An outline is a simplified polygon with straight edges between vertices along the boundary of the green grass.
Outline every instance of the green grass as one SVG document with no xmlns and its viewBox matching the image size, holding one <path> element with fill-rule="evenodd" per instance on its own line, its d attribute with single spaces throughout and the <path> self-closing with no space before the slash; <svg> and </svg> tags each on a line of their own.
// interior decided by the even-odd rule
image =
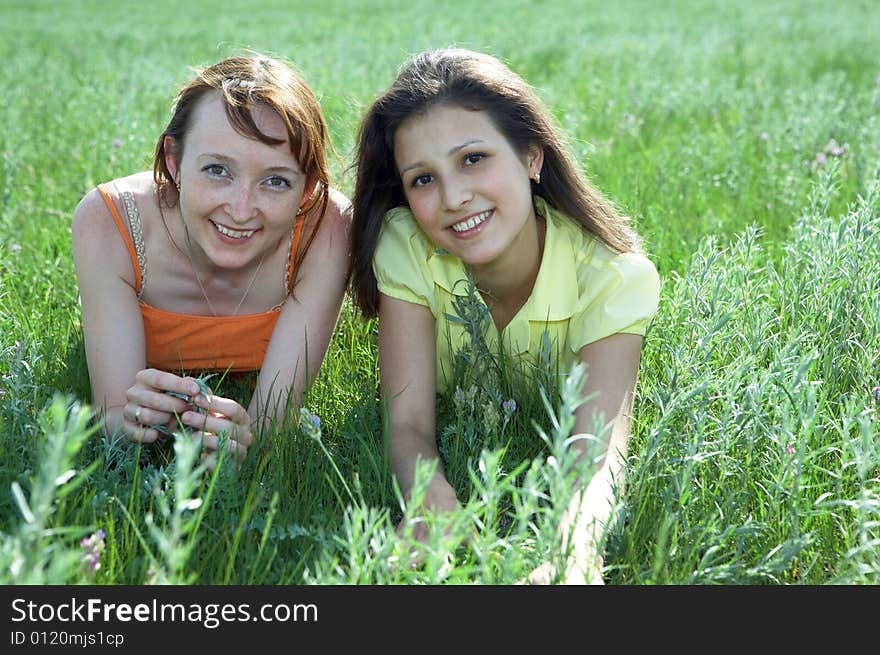
<svg viewBox="0 0 880 655">
<path fill-rule="evenodd" d="M 140 450 L 90 430 L 90 395 L 70 248 L 70 217 L 77 202 L 94 184 L 145 168 L 177 87 L 196 66 L 251 48 L 293 59 L 321 99 L 340 158 L 332 168 L 340 189 L 352 191 L 351 150 L 359 115 L 408 55 L 424 48 L 458 44 L 499 55 L 532 83 L 550 106 L 589 177 L 634 220 L 663 279 L 660 311 L 648 335 L 641 372 L 628 483 L 608 539 L 606 581 L 615 584 L 875 584 L 880 582 L 880 463 L 878 411 L 870 392 L 880 381 L 880 60 L 876 44 L 880 18 L 873 1 L 552 2 L 435 2 L 311 3 L 198 3 L 0 2 L 0 48 L 6 77 L 0 121 L 0 574 L 1 582 L 136 584 L 161 581 L 218 584 L 375 583 L 515 583 L 546 557 L 559 556 L 555 530 L 568 479 L 560 444 L 567 430 L 551 418 L 574 399 L 552 398 L 549 413 L 538 390 L 487 376 L 469 398 L 440 398 L 438 435 L 449 475 L 467 508 L 450 536 L 429 546 L 423 569 L 405 567 L 409 543 L 393 534 L 402 511 L 385 458 L 375 350 L 376 323 L 361 321 L 347 301 L 324 367 L 309 396 L 307 409 L 322 418 L 319 430 L 294 415 L 267 433 L 241 469 L 223 465 L 210 474 L 194 467 L 184 444 Z M 100 529 L 106 534 L 100 569 L 94 577 L 82 566 L 80 540 Z M 517 412 L 486 422 L 501 399 L 517 398 Z M 226 382 L 229 393 L 248 397 L 247 380 Z M 475 527 L 471 548 L 451 548 Z M 846 149 L 839 157 L 828 152 L 831 138 Z M 466 392 L 473 381 L 465 367 L 459 380 Z"/>
</svg>

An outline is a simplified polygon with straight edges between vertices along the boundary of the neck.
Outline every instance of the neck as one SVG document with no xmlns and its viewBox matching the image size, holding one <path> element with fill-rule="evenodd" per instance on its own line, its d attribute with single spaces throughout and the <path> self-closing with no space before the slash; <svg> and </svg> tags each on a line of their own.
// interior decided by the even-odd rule
<svg viewBox="0 0 880 655">
<path fill-rule="evenodd" d="M 208 288 L 215 286 L 213 292 L 217 293 L 214 300 L 222 300 L 231 293 L 241 293 L 240 299 L 230 314 L 237 315 L 245 301 L 269 253 L 269 249 L 265 249 L 259 260 L 243 269 L 231 272 L 218 269 L 201 249 L 196 249 L 184 224 L 185 239 L 184 250 L 201 292 L 211 312 L 215 317 L 221 315 L 230 315 L 226 312 L 218 314 L 215 307 L 215 302 L 210 298 Z M 208 266 L 201 268 L 199 261 L 208 262 Z M 241 284 L 246 284 L 242 293 L 239 288 Z M 226 288 L 217 290 L 218 282 L 220 287 Z M 249 281 L 245 282 L 244 274 Z"/>
<path fill-rule="evenodd" d="M 539 271 L 543 254 L 546 225 L 542 220 L 533 219 L 529 222 L 508 249 L 504 256 L 488 265 L 471 267 L 472 273 L 479 289 L 483 292 L 488 305 L 502 306 L 517 311 L 525 302 L 531 293 Z"/>
</svg>

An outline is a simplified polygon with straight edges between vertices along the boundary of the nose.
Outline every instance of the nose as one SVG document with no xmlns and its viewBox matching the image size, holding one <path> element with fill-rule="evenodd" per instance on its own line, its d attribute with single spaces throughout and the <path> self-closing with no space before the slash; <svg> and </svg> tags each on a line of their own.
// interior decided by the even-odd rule
<svg viewBox="0 0 880 655">
<path fill-rule="evenodd" d="M 448 176 L 440 183 L 441 191 L 441 198 L 445 208 L 451 211 L 456 211 L 467 205 L 474 196 L 466 179 L 459 175 Z"/>
<path fill-rule="evenodd" d="M 231 219 L 236 223 L 244 224 L 251 220 L 257 213 L 257 208 L 252 188 L 247 184 L 242 183 L 233 186 L 231 190 L 232 196 L 227 204 L 227 212 Z"/>
</svg>

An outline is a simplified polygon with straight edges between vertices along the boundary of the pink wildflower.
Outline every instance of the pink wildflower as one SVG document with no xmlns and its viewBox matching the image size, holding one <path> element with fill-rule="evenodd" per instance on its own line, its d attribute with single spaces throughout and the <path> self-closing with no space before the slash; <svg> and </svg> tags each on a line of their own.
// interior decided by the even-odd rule
<svg viewBox="0 0 880 655">
<path fill-rule="evenodd" d="M 827 163 L 827 158 L 824 152 L 820 152 L 816 154 L 815 161 L 819 167 L 825 167 Z"/>
<path fill-rule="evenodd" d="M 100 556 L 105 547 L 105 533 L 100 529 L 90 536 L 83 539 L 80 544 L 83 551 L 82 561 L 86 574 L 92 576 L 100 567 Z"/>
<path fill-rule="evenodd" d="M 795 452 L 791 443 L 790 443 L 786 445 L 786 453 L 789 455 L 793 454 Z"/>
<path fill-rule="evenodd" d="M 835 157 L 839 157 L 843 155 L 848 149 L 848 144 L 844 144 L 843 146 L 838 145 L 838 144 L 834 138 L 831 138 L 828 143 L 826 147 L 825 152 L 830 155 Z"/>
<path fill-rule="evenodd" d="M 118 138 L 114 139 L 114 140 L 112 144 L 114 148 L 120 148 L 122 144 L 122 141 Z"/>
<path fill-rule="evenodd" d="M 15 243 L 10 246 L 10 248 L 13 253 L 17 253 L 21 251 L 22 247 L 20 244 Z"/>
</svg>

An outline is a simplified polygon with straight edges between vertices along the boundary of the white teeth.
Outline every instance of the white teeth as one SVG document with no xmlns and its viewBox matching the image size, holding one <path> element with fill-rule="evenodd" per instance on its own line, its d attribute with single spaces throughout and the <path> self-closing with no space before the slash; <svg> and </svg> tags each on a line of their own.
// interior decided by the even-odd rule
<svg viewBox="0 0 880 655">
<path fill-rule="evenodd" d="M 241 231 L 231 230 L 223 226 L 212 221 L 212 223 L 217 229 L 220 233 L 231 238 L 242 239 L 250 237 L 257 230 L 251 230 Z"/>
<path fill-rule="evenodd" d="M 451 226 L 454 231 L 461 232 L 472 229 L 486 220 L 492 211 L 486 211 L 471 217 L 466 220 Z"/>
</svg>

